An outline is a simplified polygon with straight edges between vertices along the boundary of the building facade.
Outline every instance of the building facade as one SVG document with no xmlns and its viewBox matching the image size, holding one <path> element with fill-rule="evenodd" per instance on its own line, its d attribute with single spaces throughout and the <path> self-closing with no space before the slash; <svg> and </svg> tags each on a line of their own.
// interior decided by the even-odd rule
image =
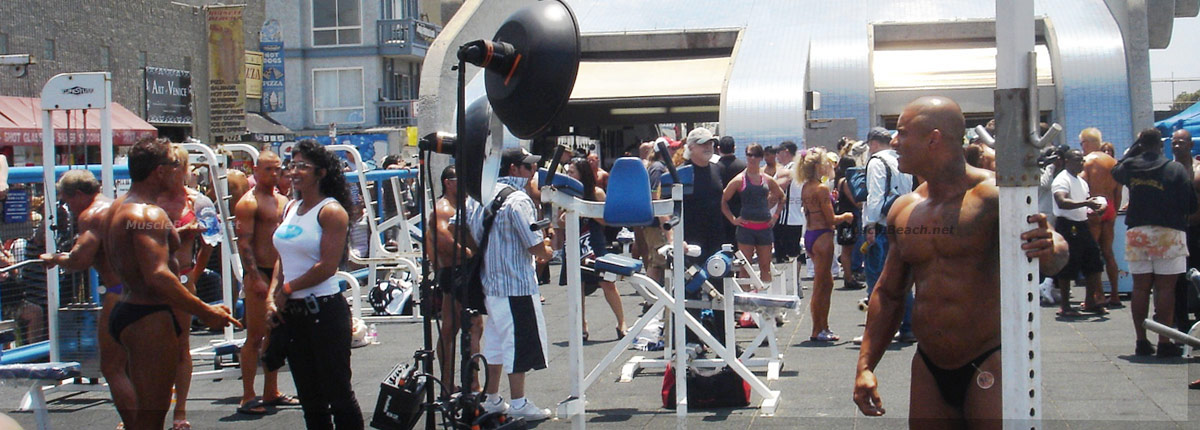
<svg viewBox="0 0 1200 430">
<path fill-rule="evenodd" d="M 0 75 L 0 96 L 38 97 L 45 82 L 58 73 L 106 71 L 112 74 L 113 100 L 146 120 L 146 67 L 189 71 L 192 79 L 192 123 L 188 125 L 161 125 L 159 134 L 177 141 L 191 135 L 209 143 L 208 53 L 205 6 L 218 2 L 202 0 L 3 0 L 0 6 L 0 54 L 32 54 L 37 60 L 25 76 Z M 249 50 L 257 48 L 258 30 L 263 21 L 265 0 L 244 0 L 243 35 Z"/>
<path fill-rule="evenodd" d="M 278 22 L 284 53 L 287 109 L 270 113 L 272 117 L 299 134 L 324 134 L 334 124 L 340 133 L 364 131 L 381 127 L 396 129 L 415 125 L 415 100 L 419 94 L 420 67 L 429 45 L 441 30 L 441 2 L 409 0 L 267 0 L 267 19 Z"/>
</svg>

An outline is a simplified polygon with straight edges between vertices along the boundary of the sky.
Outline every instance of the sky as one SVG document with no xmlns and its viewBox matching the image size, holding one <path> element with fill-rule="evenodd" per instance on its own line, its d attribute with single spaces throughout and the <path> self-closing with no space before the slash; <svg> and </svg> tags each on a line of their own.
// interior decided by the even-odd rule
<svg viewBox="0 0 1200 430">
<path fill-rule="evenodd" d="M 1161 50 L 1150 50 L 1150 62 L 1154 105 L 1156 110 L 1164 110 L 1178 92 L 1200 90 L 1200 18 L 1175 18 L 1172 37 L 1169 47 Z M 1174 83 L 1174 92 L 1171 83 L 1154 81 L 1171 78 L 1173 74 L 1176 79 L 1184 78 L 1190 81 Z"/>
</svg>

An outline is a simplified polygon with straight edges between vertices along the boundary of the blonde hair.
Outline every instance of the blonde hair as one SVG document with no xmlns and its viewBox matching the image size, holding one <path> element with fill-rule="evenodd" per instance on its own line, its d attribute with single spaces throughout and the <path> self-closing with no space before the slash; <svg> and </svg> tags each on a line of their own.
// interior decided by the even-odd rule
<svg viewBox="0 0 1200 430">
<path fill-rule="evenodd" d="M 189 153 L 186 148 L 176 144 L 172 144 L 172 149 L 174 152 L 176 159 L 181 163 L 180 165 L 186 168 L 190 167 Z"/>
<path fill-rule="evenodd" d="M 793 174 L 796 180 L 800 182 L 806 182 L 811 179 L 818 181 L 821 177 L 820 167 L 828 162 L 825 149 L 820 147 L 808 149 L 802 161 L 795 165 Z"/>
<path fill-rule="evenodd" d="M 1089 140 L 1094 142 L 1098 144 L 1102 142 L 1102 135 L 1101 131 L 1097 128 L 1093 127 L 1089 127 L 1081 131 L 1079 136 L 1080 140 Z"/>
</svg>

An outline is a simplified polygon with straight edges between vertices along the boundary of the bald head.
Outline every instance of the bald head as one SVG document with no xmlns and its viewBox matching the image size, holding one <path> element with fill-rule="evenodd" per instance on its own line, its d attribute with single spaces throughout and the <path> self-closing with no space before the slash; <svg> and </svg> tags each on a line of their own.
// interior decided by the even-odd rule
<svg viewBox="0 0 1200 430">
<path fill-rule="evenodd" d="M 1193 147 L 1193 142 L 1191 134 L 1187 129 L 1181 129 L 1176 131 L 1172 134 L 1171 143 L 1173 153 L 1177 159 L 1186 159 L 1190 160 Z"/>
<path fill-rule="evenodd" d="M 281 161 L 279 155 L 273 151 L 262 151 L 259 156 L 258 159 L 259 162 L 267 160 Z"/>
<path fill-rule="evenodd" d="M 900 171 L 928 177 L 935 172 L 958 171 L 965 163 L 962 145 L 962 140 L 965 133 L 965 120 L 959 105 L 951 99 L 938 96 L 931 96 L 917 99 L 907 105 L 900 115 L 897 125 L 897 132 L 890 145 L 897 150 Z"/>
<path fill-rule="evenodd" d="M 937 131 L 942 143 L 948 143 L 952 146 L 961 147 L 965 131 L 965 118 L 959 105 L 949 98 L 938 96 L 929 96 L 919 98 L 910 103 L 904 110 L 910 117 L 909 126 L 917 128 L 916 132 L 925 133 Z"/>
</svg>

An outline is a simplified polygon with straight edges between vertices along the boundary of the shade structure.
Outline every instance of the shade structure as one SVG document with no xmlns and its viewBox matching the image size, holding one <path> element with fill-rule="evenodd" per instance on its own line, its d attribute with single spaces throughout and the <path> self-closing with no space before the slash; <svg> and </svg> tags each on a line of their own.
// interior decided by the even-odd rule
<svg viewBox="0 0 1200 430">
<path fill-rule="evenodd" d="M 42 142 L 42 129 L 39 98 L 0 96 L 0 146 L 40 146 Z M 56 143 L 63 145 L 99 145 L 101 141 L 100 136 L 100 111 L 95 109 L 87 111 L 57 111 L 52 113 L 52 119 Z M 113 102 L 112 112 L 113 144 L 118 145 L 131 145 L 144 137 L 158 137 L 157 129 L 121 105 Z"/>
</svg>

